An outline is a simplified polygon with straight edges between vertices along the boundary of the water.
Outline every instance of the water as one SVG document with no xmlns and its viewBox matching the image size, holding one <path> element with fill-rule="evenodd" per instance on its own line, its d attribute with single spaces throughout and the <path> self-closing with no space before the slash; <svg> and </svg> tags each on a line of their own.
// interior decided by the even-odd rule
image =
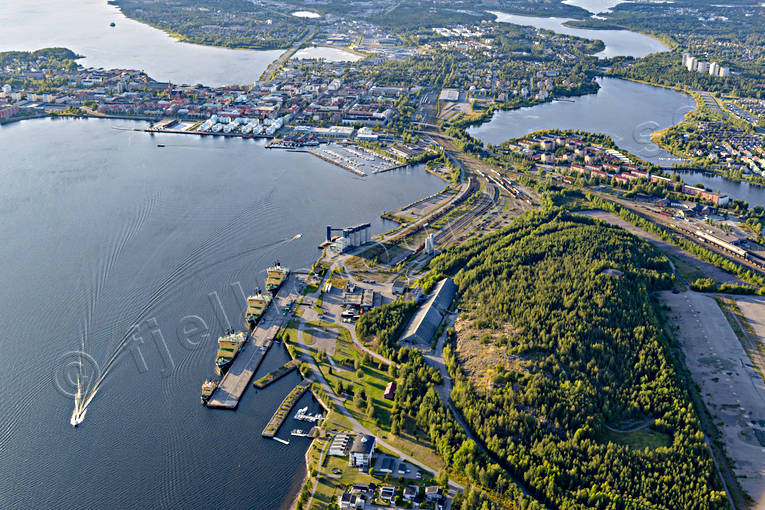
<svg viewBox="0 0 765 510">
<path fill-rule="evenodd" d="M 564 0 L 562 3 L 582 8 L 595 15 L 608 11 L 615 6 L 624 2 L 624 0 Z"/>
<path fill-rule="evenodd" d="M 362 179 L 308 154 L 265 149 L 256 141 L 180 135 L 151 135 L 111 127 L 143 127 L 145 123 L 103 120 L 40 119 L 0 127 L 0 261 L 0 329 L 0 371 L 5 382 L 0 407 L 0 508 L 278 508 L 301 486 L 307 440 L 292 438 L 289 446 L 260 438 L 260 432 L 280 401 L 298 381 L 295 373 L 262 391 L 247 390 L 236 412 L 208 410 L 199 405 L 200 383 L 212 373 L 216 339 L 224 318 L 208 295 L 217 292 L 228 320 L 240 326 L 241 303 L 229 287 L 238 281 L 246 292 L 264 283 L 264 269 L 276 260 L 294 268 L 308 267 L 313 262 L 326 225 L 346 226 L 370 221 L 375 232 L 386 230 L 379 214 L 441 189 L 444 183 L 418 167 Z M 156 321 L 156 327 L 140 324 L 140 356 L 125 353 L 89 407 L 84 423 L 74 430 L 69 423 L 73 400 L 62 395 L 55 386 L 87 329 L 86 350 L 101 365 L 156 291 L 162 296 L 145 316 Z M 211 330 L 209 338 L 178 341 L 188 315 L 198 315 Z M 277 343 L 256 377 L 287 359 Z M 285 438 L 297 424 L 287 422 L 279 435 Z M 162 356 L 161 345 L 167 345 L 172 364 Z M 185 258 L 189 265 L 172 276 Z M 285 242 L 299 232 L 303 238 Z"/>
<path fill-rule="evenodd" d="M 315 12 L 311 11 L 296 11 L 291 13 L 293 16 L 297 17 L 314 19 L 322 17 L 321 16 L 321 15 Z"/>
<path fill-rule="evenodd" d="M 487 143 L 498 144 L 508 139 L 521 137 L 538 130 L 553 129 L 581 130 L 606 134 L 612 137 L 618 146 L 654 164 L 670 166 L 677 159 L 650 141 L 650 135 L 654 132 L 679 123 L 687 113 L 695 109 L 695 101 L 689 96 L 673 90 L 612 78 L 599 78 L 600 89 L 597 93 L 573 98 L 569 101 L 557 101 L 515 110 L 496 112 L 490 121 L 479 126 L 470 128 L 469 133 Z"/>
<path fill-rule="evenodd" d="M 583 38 L 601 40 L 605 45 L 605 49 L 596 56 L 603 58 L 622 56 L 628 56 L 640 58 L 652 53 L 668 51 L 670 49 L 657 40 L 645 35 L 625 30 L 597 30 L 574 28 L 568 27 L 563 24 L 570 19 L 551 17 L 533 17 L 508 14 L 494 11 L 489 11 L 497 16 L 497 21 L 504 22 L 550 30 L 557 33 L 575 36 Z"/>
<path fill-rule="evenodd" d="M 164 32 L 125 17 L 118 9 L 102 0 L 80 0 L 64 4 L 59 0 L 0 0 L 0 51 L 13 50 L 32 50 L 55 46 L 66 47 L 85 57 L 78 62 L 85 66 L 142 70 L 156 80 L 184 84 L 201 83 L 210 86 L 251 83 L 257 80 L 268 65 L 281 54 L 283 50 L 259 51 L 227 49 L 178 42 Z M 116 27 L 108 26 L 113 21 Z"/>
<path fill-rule="evenodd" d="M 765 187 L 754 185 L 749 183 L 730 180 L 716 174 L 696 171 L 677 170 L 676 172 L 682 179 L 686 183 L 690 185 L 703 184 L 705 188 L 727 195 L 734 199 L 743 200 L 749 203 L 750 207 L 759 206 L 765 207 Z"/>
<path fill-rule="evenodd" d="M 292 58 L 301 59 L 323 59 L 329 62 L 338 62 L 345 61 L 354 62 L 361 59 L 362 56 L 342 49 L 330 47 L 308 47 L 297 51 Z"/>
</svg>

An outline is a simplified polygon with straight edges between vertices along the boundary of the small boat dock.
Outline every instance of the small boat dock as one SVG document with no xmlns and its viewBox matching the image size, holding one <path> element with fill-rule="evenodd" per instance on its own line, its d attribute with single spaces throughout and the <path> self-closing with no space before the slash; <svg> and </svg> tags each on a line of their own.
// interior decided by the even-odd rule
<svg viewBox="0 0 765 510">
<path fill-rule="evenodd" d="M 279 406 L 270 420 L 262 432 L 262 436 L 268 438 L 274 438 L 279 429 L 288 416 L 294 406 L 306 391 L 311 387 L 311 380 L 303 380 L 288 394 Z"/>
</svg>

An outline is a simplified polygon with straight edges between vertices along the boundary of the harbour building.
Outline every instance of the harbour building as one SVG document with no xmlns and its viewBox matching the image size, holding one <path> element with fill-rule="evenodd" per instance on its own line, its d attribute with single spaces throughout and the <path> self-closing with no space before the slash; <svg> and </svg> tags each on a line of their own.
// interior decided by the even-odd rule
<svg viewBox="0 0 765 510">
<path fill-rule="evenodd" d="M 429 344 L 447 313 L 456 293 L 457 289 L 451 278 L 445 278 L 438 283 L 432 295 L 420 308 L 415 314 L 401 338 L 401 343 L 418 344 Z"/>
</svg>

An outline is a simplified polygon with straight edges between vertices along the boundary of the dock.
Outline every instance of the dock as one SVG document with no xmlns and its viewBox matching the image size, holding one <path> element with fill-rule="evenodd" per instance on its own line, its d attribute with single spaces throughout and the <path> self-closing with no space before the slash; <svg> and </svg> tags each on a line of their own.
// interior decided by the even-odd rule
<svg viewBox="0 0 765 510">
<path fill-rule="evenodd" d="M 295 152 L 307 152 L 325 161 L 333 164 L 337 166 L 355 174 L 362 177 L 366 177 L 368 175 L 366 173 L 360 170 L 349 165 L 338 158 L 333 158 L 321 153 L 317 150 L 295 150 Z"/>
<path fill-rule="evenodd" d="M 297 368 L 298 363 L 297 360 L 290 360 L 279 368 L 265 375 L 259 379 L 253 382 L 253 386 L 259 389 L 262 389 L 283 377 Z"/>
<path fill-rule="evenodd" d="M 308 389 L 311 387 L 311 380 L 303 380 L 288 394 L 279 406 L 270 420 L 262 432 L 262 436 L 268 438 L 274 438 L 279 429 L 288 416 L 294 406 Z"/>
<path fill-rule="evenodd" d="M 285 288 L 292 288 L 291 279 L 295 277 L 291 274 L 284 283 L 256 327 L 248 336 L 243 349 L 239 352 L 228 370 L 206 404 L 208 408 L 231 409 L 236 409 L 243 394 L 273 343 L 277 334 L 290 318 L 283 314 L 284 306 L 291 300 L 296 300 L 298 296 L 286 292 Z M 285 295 L 281 296 L 282 291 Z"/>
</svg>

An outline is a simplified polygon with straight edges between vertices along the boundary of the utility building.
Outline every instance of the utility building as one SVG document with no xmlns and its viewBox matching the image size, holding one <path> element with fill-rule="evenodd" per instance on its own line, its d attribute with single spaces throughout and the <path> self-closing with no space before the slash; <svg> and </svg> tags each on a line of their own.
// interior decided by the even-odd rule
<svg viewBox="0 0 765 510">
<path fill-rule="evenodd" d="M 401 343 L 420 344 L 429 344 L 446 314 L 456 294 L 457 288 L 451 278 L 445 278 L 438 283 L 432 295 L 415 314 L 401 338 Z"/>
</svg>

